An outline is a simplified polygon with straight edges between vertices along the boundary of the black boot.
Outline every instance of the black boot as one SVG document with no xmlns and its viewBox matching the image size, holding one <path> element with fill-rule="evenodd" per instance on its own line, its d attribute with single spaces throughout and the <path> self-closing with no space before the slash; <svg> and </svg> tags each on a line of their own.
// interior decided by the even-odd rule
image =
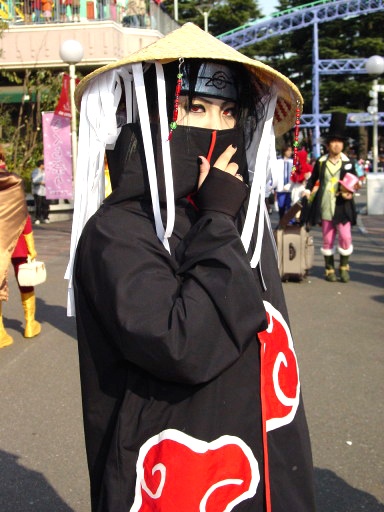
<svg viewBox="0 0 384 512">
<path fill-rule="evenodd" d="M 350 279 L 349 271 L 350 269 L 348 262 L 349 260 L 349 256 L 341 255 L 340 256 L 340 265 L 339 269 L 340 273 L 340 281 L 344 283 L 348 283 Z"/>
<path fill-rule="evenodd" d="M 335 256 L 332 255 L 328 256 L 324 256 L 325 262 L 325 279 L 329 282 L 337 282 L 337 278 L 335 273 L 334 262 L 334 257 Z"/>
</svg>

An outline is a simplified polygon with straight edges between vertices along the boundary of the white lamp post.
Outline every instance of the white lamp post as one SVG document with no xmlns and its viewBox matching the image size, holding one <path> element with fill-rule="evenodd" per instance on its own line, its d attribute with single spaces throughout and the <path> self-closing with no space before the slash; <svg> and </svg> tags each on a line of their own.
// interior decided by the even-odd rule
<svg viewBox="0 0 384 512">
<path fill-rule="evenodd" d="M 77 131 L 76 112 L 74 96 L 76 81 L 75 65 L 82 60 L 84 53 L 81 43 L 76 40 L 65 40 L 61 45 L 59 50 L 60 58 L 69 65 L 70 85 L 71 125 L 72 158 L 73 179 L 76 174 L 77 154 Z"/>
<path fill-rule="evenodd" d="M 378 92 L 384 92 L 384 86 L 379 86 L 378 81 L 378 76 L 384 72 L 384 58 L 376 55 L 366 59 L 365 66 L 367 73 L 373 75 L 374 77 L 372 88 L 370 92 L 372 99 L 370 107 L 368 107 L 368 112 L 372 115 L 373 123 L 373 172 L 377 172 L 378 168 Z"/>
<path fill-rule="evenodd" d="M 202 8 L 198 7 L 195 8 L 199 11 L 199 13 L 203 15 L 204 23 L 204 31 L 208 32 L 208 19 L 211 12 L 213 8 L 214 2 L 212 3 L 207 5 Z"/>
</svg>

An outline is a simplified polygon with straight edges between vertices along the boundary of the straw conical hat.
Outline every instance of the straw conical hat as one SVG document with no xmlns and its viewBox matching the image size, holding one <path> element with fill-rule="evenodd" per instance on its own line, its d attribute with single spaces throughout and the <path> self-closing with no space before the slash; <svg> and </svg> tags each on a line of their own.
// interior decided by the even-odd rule
<svg viewBox="0 0 384 512">
<path fill-rule="evenodd" d="M 77 107 L 80 107 L 82 94 L 91 80 L 95 79 L 101 73 L 133 63 L 148 61 L 158 61 L 165 64 L 181 58 L 191 58 L 221 60 L 240 63 L 244 64 L 248 71 L 254 74 L 264 83 L 268 85 L 274 85 L 277 90 L 278 97 L 274 120 L 275 132 L 278 136 L 294 126 L 296 117 L 297 102 L 300 102 L 300 109 L 303 102 L 302 96 L 296 86 L 286 77 L 277 71 L 261 62 L 247 57 L 191 23 L 187 23 L 180 28 L 170 33 L 164 37 L 119 61 L 107 65 L 96 70 L 85 77 L 79 84 L 75 93 Z"/>
</svg>

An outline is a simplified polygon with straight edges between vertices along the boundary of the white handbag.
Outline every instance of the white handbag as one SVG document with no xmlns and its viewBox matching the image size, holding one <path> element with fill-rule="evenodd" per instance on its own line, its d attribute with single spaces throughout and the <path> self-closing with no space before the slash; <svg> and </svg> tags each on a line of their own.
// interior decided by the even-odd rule
<svg viewBox="0 0 384 512">
<path fill-rule="evenodd" d="M 42 283 L 46 281 L 47 274 L 46 269 L 44 262 L 40 261 L 32 260 L 19 266 L 18 275 L 18 281 L 20 286 L 26 287 L 31 286 L 35 286 Z"/>
</svg>

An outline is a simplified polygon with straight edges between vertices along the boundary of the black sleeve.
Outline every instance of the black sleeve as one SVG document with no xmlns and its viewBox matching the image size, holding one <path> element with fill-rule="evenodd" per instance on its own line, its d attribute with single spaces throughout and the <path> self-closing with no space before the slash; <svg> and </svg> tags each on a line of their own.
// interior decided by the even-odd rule
<svg viewBox="0 0 384 512">
<path fill-rule="evenodd" d="M 86 308 L 92 321 L 97 321 L 105 339 L 119 350 L 123 357 L 161 379 L 195 384 L 210 381 L 238 359 L 249 343 L 257 342 L 256 333 L 267 328 L 265 310 L 252 271 L 237 230 L 231 217 L 213 212 L 202 215 L 179 246 L 177 253 L 178 266 L 153 234 L 153 225 L 147 218 L 148 227 L 141 221 L 137 228 L 122 219 L 108 219 L 108 229 L 97 225 L 102 216 L 86 228 L 79 246 L 76 263 L 77 315 L 81 315 Z M 135 233 L 127 237 L 123 233 Z"/>
<path fill-rule="evenodd" d="M 312 190 L 315 185 L 316 181 L 319 179 L 320 169 L 320 162 L 318 159 L 315 163 L 313 170 L 310 177 L 307 182 L 306 187 L 306 189 L 311 190 Z"/>
<path fill-rule="evenodd" d="M 231 174 L 212 167 L 202 185 L 194 197 L 195 203 L 201 212 L 216 212 L 223 213 L 235 218 L 239 211 L 248 194 L 248 187 L 240 180 Z"/>
</svg>

